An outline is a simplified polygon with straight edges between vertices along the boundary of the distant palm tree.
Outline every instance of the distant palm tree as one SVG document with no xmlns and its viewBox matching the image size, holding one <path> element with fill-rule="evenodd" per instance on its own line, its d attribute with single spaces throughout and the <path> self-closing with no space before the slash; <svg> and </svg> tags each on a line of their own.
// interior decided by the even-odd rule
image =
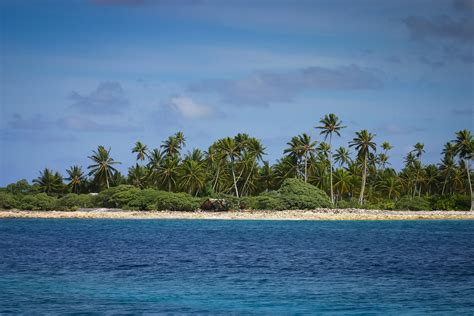
<svg viewBox="0 0 474 316">
<path fill-rule="evenodd" d="M 341 167 L 345 165 L 348 165 L 352 163 L 352 159 L 351 159 L 349 150 L 342 146 L 337 149 L 335 154 L 334 155 L 334 161 L 339 164 L 340 168 Z"/>
<path fill-rule="evenodd" d="M 352 175 L 346 170 L 341 168 L 340 169 L 336 169 L 334 173 L 334 188 L 337 193 L 337 194 L 339 201 L 344 195 L 345 194 L 349 193 L 352 189 L 353 183 L 353 179 Z"/>
<path fill-rule="evenodd" d="M 359 204 L 362 205 L 364 201 L 364 192 L 366 184 L 367 174 L 367 168 L 368 156 L 371 150 L 376 151 L 376 145 L 373 141 L 375 134 L 370 133 L 366 130 L 360 130 L 362 131 L 356 132 L 356 136 L 350 143 L 349 147 L 354 147 L 358 152 L 358 157 L 363 159 L 363 171 L 361 188 L 359 200 Z"/>
<path fill-rule="evenodd" d="M 121 163 L 113 160 L 110 156 L 110 147 L 107 151 L 104 146 L 98 146 L 97 151 L 93 151 L 93 155 L 87 157 L 93 161 L 93 164 L 88 166 L 88 169 L 90 169 L 89 176 L 94 175 L 94 176 L 98 183 L 105 183 L 107 188 L 110 188 L 110 180 L 113 176 L 118 171 L 113 165 Z"/>
<path fill-rule="evenodd" d="M 423 153 L 425 153 L 424 146 L 424 144 L 419 142 L 414 145 L 414 149 L 411 151 L 416 154 L 415 155 L 419 161 Z"/>
<path fill-rule="evenodd" d="M 238 143 L 236 142 L 234 138 L 227 137 L 218 141 L 218 145 L 219 151 L 222 152 L 222 159 L 229 159 L 230 165 L 233 181 L 235 193 L 238 198 L 239 196 L 239 191 L 237 185 L 237 181 L 235 171 L 235 160 L 241 155 Z"/>
<path fill-rule="evenodd" d="M 145 187 L 145 180 L 147 175 L 146 170 L 143 166 L 141 166 L 137 163 L 136 165 L 129 168 L 128 173 L 127 180 L 128 178 L 128 183 L 136 187 L 141 189 Z"/>
<path fill-rule="evenodd" d="M 199 161 L 191 159 L 185 159 L 179 168 L 180 180 L 180 184 L 182 188 L 190 194 L 198 195 L 204 186 L 206 178 L 206 172 L 204 168 L 204 164 Z"/>
<path fill-rule="evenodd" d="M 42 192 L 49 194 L 58 193 L 62 190 L 63 186 L 63 179 L 61 175 L 57 172 L 53 173 L 50 169 L 46 168 L 42 171 L 40 171 L 40 176 L 36 179 L 33 180 L 33 183 L 37 184 Z"/>
<path fill-rule="evenodd" d="M 169 192 L 171 192 L 173 188 L 177 187 L 177 183 L 179 175 L 179 158 L 176 156 L 171 156 L 164 159 L 162 163 L 158 172 L 159 181 L 162 186 L 166 187 Z"/>
<path fill-rule="evenodd" d="M 138 140 L 135 144 L 134 148 L 132 149 L 132 153 L 136 153 L 137 154 L 137 158 L 136 159 L 141 161 L 143 162 L 148 156 L 147 150 L 148 150 L 147 146 L 143 144 L 139 141 Z"/>
<path fill-rule="evenodd" d="M 454 154 L 458 156 L 462 160 L 464 161 L 470 193 L 471 199 L 471 206 L 470 210 L 472 211 L 474 207 L 474 200 L 471 180 L 470 177 L 470 161 L 474 159 L 474 140 L 472 139 L 471 132 L 467 130 L 462 130 L 456 133 L 456 139 L 452 142 L 456 145 L 454 145 Z"/>
<path fill-rule="evenodd" d="M 171 136 L 169 136 L 167 140 L 165 140 L 161 146 L 162 149 L 163 147 L 163 154 L 167 156 L 179 156 L 181 150 L 185 144 L 186 139 L 185 138 L 183 133 L 178 131 L 175 135 Z"/>
<path fill-rule="evenodd" d="M 64 178 L 70 182 L 67 185 L 70 189 L 72 193 L 74 193 L 78 194 L 80 190 L 81 185 L 83 184 L 85 180 L 85 176 L 83 172 L 82 171 L 82 167 L 78 166 L 72 166 L 65 172 L 69 173 L 67 178 Z"/>
<path fill-rule="evenodd" d="M 333 179 L 333 175 L 332 150 L 331 145 L 332 147 L 332 135 L 335 134 L 340 137 L 340 131 L 345 127 L 339 119 L 335 114 L 331 113 L 332 114 L 325 115 L 320 121 L 320 126 L 315 127 L 321 130 L 320 134 L 325 135 L 325 142 L 329 136 L 329 152 L 330 174 L 330 183 L 331 201 L 334 205 Z"/>
<path fill-rule="evenodd" d="M 249 139 L 247 147 L 248 152 L 251 162 L 251 168 L 249 172 L 242 188 L 242 194 L 244 194 L 246 190 L 250 180 L 251 176 L 253 176 L 253 173 L 256 167 L 257 167 L 257 163 L 263 159 L 263 155 L 265 155 L 265 148 L 262 144 L 260 140 L 257 139 L 253 137 Z"/>
</svg>

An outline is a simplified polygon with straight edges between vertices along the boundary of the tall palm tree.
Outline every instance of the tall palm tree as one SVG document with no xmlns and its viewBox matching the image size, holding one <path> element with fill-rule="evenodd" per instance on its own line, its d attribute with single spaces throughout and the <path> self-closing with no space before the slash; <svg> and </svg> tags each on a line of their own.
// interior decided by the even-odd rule
<svg viewBox="0 0 474 316">
<path fill-rule="evenodd" d="M 308 159 L 309 155 L 315 152 L 316 145 L 317 143 L 316 141 L 312 141 L 311 136 L 305 133 L 304 133 L 298 136 L 298 142 L 301 154 L 303 156 L 304 160 L 304 181 L 307 182 L 308 178 Z"/>
<path fill-rule="evenodd" d="M 235 160 L 241 155 L 239 147 L 237 143 L 234 138 L 227 137 L 219 140 L 218 145 L 219 149 L 222 153 L 222 158 L 226 160 L 229 159 L 232 176 L 235 193 L 238 198 L 239 196 L 239 191 L 237 185 L 237 181 L 235 171 Z"/>
<path fill-rule="evenodd" d="M 170 136 L 165 140 L 161 146 L 162 149 L 163 147 L 163 154 L 167 156 L 179 156 L 181 150 L 185 144 L 186 139 L 185 138 L 183 133 L 182 132 L 178 132 L 174 135 Z"/>
<path fill-rule="evenodd" d="M 474 200 L 471 180 L 470 177 L 470 162 L 474 157 L 474 141 L 472 137 L 471 132 L 467 130 L 461 130 L 456 133 L 456 139 L 452 142 L 456 145 L 454 145 L 454 154 L 458 156 L 464 163 L 467 175 L 468 184 L 470 192 L 471 200 L 471 206 L 470 210 L 472 211 L 474 207 Z"/>
<path fill-rule="evenodd" d="M 362 205 L 364 201 L 364 192 L 366 184 L 367 176 L 367 168 L 368 156 L 371 150 L 376 151 L 376 145 L 373 141 L 375 134 L 370 133 L 366 130 L 360 130 L 362 131 L 356 132 L 356 136 L 350 143 L 349 147 L 354 147 L 358 152 L 358 157 L 363 159 L 363 168 L 362 181 L 360 195 L 359 200 L 359 204 Z"/>
<path fill-rule="evenodd" d="M 59 193 L 63 187 L 63 179 L 59 172 L 54 173 L 51 169 L 46 168 L 42 171 L 40 171 L 40 176 L 32 181 L 39 186 L 39 190 L 47 194 Z"/>
<path fill-rule="evenodd" d="M 67 185 L 70 189 L 72 193 L 74 193 L 78 194 L 80 190 L 80 188 L 84 182 L 85 180 L 85 176 L 82 170 L 82 166 L 71 166 L 70 168 L 66 170 L 68 176 L 69 177 L 65 178 L 68 182 L 69 181 Z"/>
<path fill-rule="evenodd" d="M 320 134 L 324 135 L 325 142 L 329 136 L 329 152 L 330 174 L 330 184 L 331 200 L 334 205 L 333 179 L 333 174 L 332 151 L 332 139 L 333 133 L 340 137 L 340 131 L 345 127 L 339 119 L 335 114 L 331 113 L 332 114 L 325 115 L 320 121 L 321 125 L 316 127 L 317 129 L 321 129 Z"/>
<path fill-rule="evenodd" d="M 253 137 L 249 139 L 247 147 L 248 151 L 251 161 L 251 167 L 250 172 L 249 172 L 242 188 L 242 194 L 244 193 L 247 188 L 250 179 L 253 174 L 253 172 L 257 166 L 258 162 L 263 160 L 263 155 L 265 155 L 265 148 L 262 144 L 260 140 L 257 139 Z"/>
<path fill-rule="evenodd" d="M 147 146 L 142 143 L 139 141 L 138 140 L 135 144 L 134 148 L 132 149 L 132 153 L 136 153 L 137 154 L 137 158 L 136 159 L 143 162 L 148 156 L 147 150 L 148 150 Z"/>
<path fill-rule="evenodd" d="M 411 151 L 416 154 L 415 155 L 419 161 L 423 153 L 425 153 L 424 146 L 424 144 L 419 142 L 414 145 L 414 149 Z"/>
<path fill-rule="evenodd" d="M 113 166 L 121 163 L 116 161 L 110 157 L 110 147 L 107 151 L 104 146 L 98 146 L 98 149 L 90 156 L 87 157 L 92 160 L 93 164 L 88 166 L 88 169 L 90 169 L 89 176 L 93 175 L 98 183 L 101 184 L 105 183 L 107 188 L 110 188 L 110 180 L 113 176 L 118 170 Z"/>
</svg>

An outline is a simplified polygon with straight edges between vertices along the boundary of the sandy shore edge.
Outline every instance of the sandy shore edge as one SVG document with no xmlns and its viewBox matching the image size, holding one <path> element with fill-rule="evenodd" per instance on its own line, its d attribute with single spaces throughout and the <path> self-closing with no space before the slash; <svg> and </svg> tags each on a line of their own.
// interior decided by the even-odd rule
<svg viewBox="0 0 474 316">
<path fill-rule="evenodd" d="M 0 210 L 0 219 L 15 218 L 62 218 L 66 219 L 70 218 L 111 219 L 190 219 L 241 220 L 418 220 L 422 219 L 429 220 L 462 219 L 474 220 L 474 212 L 464 211 L 400 211 L 378 210 L 342 209 L 301 210 L 281 211 L 252 211 L 248 210 L 223 212 L 207 212 L 203 211 L 189 212 L 155 211 L 133 211 L 109 209 L 94 209 L 90 210 L 66 211 L 33 211 L 11 210 Z"/>
</svg>

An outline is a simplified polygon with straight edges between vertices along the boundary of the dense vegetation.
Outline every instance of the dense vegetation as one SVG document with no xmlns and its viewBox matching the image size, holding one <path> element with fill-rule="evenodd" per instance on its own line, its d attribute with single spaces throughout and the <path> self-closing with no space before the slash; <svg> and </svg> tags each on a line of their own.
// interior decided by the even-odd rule
<svg viewBox="0 0 474 316">
<path fill-rule="evenodd" d="M 445 209 L 452 210 L 472 208 L 472 191 L 470 162 L 473 158 L 474 144 L 470 131 L 462 130 L 456 133 L 454 140 L 446 143 L 442 152 L 441 161 L 437 164 L 423 164 L 424 145 L 418 142 L 406 156 L 404 168 L 399 172 L 390 167 L 389 152 L 393 147 L 386 141 L 379 146 L 375 143 L 375 135 L 365 130 L 358 131 L 346 147 L 332 148 L 332 140 L 343 132 L 344 126 L 336 115 L 330 114 L 322 118 L 317 128 L 322 136 L 320 142 L 305 133 L 294 137 L 288 142 L 282 158 L 272 165 L 264 160 L 265 148 L 258 139 L 242 134 L 217 140 L 204 152 L 196 148 L 182 155 L 186 140 L 183 133 L 179 132 L 165 140 L 160 147 L 149 150 L 148 146 L 137 141 L 131 152 L 136 155 L 137 163 L 129 168 L 125 177 L 115 167 L 119 163 L 111 157 L 111 149 L 100 145 L 88 158 L 92 161 L 86 171 L 80 166 L 70 166 L 64 178 L 60 173 L 45 168 L 31 185 L 24 179 L 0 189 L 0 208 L 7 209 L 13 208 L 37 210 L 65 209 L 70 210 L 85 207 L 104 207 L 146 210 L 181 210 L 186 211 L 198 209 L 205 197 L 222 197 L 229 201 L 230 208 L 276 209 L 307 209 L 321 207 L 358 207 L 388 209 Z"/>
</svg>

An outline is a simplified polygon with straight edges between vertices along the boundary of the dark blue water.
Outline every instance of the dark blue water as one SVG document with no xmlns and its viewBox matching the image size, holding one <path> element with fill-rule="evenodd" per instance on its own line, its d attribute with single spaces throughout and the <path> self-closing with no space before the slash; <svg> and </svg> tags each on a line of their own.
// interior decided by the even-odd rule
<svg viewBox="0 0 474 316">
<path fill-rule="evenodd" d="M 132 220 L 0 220 L 0 313 L 63 313 L 67 312 L 126 313 L 262 313 L 266 314 L 311 313 L 350 314 L 373 313 L 398 314 L 474 314 L 474 221 L 238 221 Z"/>
</svg>

